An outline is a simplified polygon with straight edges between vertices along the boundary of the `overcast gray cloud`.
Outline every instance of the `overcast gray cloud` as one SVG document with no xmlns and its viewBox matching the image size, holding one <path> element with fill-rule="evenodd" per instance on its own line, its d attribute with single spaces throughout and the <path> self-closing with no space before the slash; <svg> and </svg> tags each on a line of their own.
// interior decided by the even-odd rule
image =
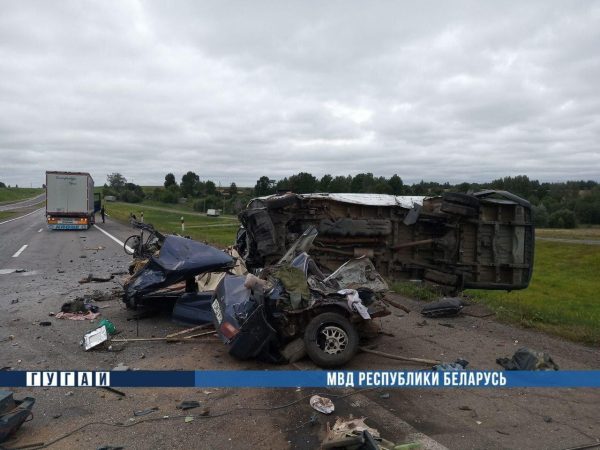
<svg viewBox="0 0 600 450">
<path fill-rule="evenodd" d="M 263 174 L 277 179 L 300 171 L 349 175 L 367 171 L 387 176 L 397 173 L 406 181 L 487 181 L 501 176 L 523 174 L 543 180 L 600 179 L 600 2 L 453 2 L 251 1 L 3 1 L 0 17 L 0 182 L 41 185 L 44 170 L 79 170 L 91 172 L 97 183 L 103 183 L 107 173 L 118 171 L 138 184 L 160 184 L 169 170 L 179 178 L 187 169 L 224 184 L 252 185 Z"/>
</svg>

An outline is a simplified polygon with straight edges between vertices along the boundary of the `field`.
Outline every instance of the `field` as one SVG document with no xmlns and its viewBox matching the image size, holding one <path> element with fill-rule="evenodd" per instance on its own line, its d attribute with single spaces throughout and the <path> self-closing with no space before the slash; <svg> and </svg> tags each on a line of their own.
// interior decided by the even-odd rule
<svg viewBox="0 0 600 450">
<path fill-rule="evenodd" d="M 574 239 L 583 240 L 600 240 L 600 227 L 585 227 L 587 228 L 564 229 L 536 229 L 536 236 L 540 237 L 549 238 Z"/>
<path fill-rule="evenodd" d="M 43 193 L 45 189 L 37 188 L 0 188 L 0 204 L 5 203 L 14 202 L 34 197 Z"/>
<path fill-rule="evenodd" d="M 144 214 L 144 222 L 153 224 L 158 230 L 167 233 L 175 233 L 187 235 L 196 240 L 204 242 L 220 247 L 225 247 L 233 244 L 235 239 L 238 226 L 238 219 L 234 216 L 209 217 L 200 213 L 188 211 L 171 211 L 167 208 L 160 208 L 145 204 L 135 204 L 116 202 L 106 202 L 106 213 L 112 218 L 124 222 L 128 221 L 131 213 L 135 214 L 139 221 L 142 210 Z M 183 214 L 185 222 L 185 232 L 181 232 L 181 218 Z"/>
</svg>

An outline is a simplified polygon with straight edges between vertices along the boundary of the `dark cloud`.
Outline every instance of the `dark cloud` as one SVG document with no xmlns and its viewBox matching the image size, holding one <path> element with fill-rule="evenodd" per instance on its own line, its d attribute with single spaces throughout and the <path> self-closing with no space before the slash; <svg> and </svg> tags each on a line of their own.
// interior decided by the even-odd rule
<svg viewBox="0 0 600 450">
<path fill-rule="evenodd" d="M 276 179 L 303 170 L 319 175 L 370 172 L 380 175 L 400 174 L 405 180 L 482 181 L 506 175 L 526 174 L 543 180 L 600 179 L 600 99 L 597 81 L 600 77 L 600 6 L 594 2 L 451 2 L 315 2 L 129 1 L 113 2 L 43 1 L 4 2 L 0 22 L 0 180 L 12 184 L 41 184 L 44 170 L 86 170 L 103 184 L 107 173 L 118 171 L 139 184 L 159 184 L 168 170 L 180 177 L 187 169 L 224 184 L 252 185 L 264 173 Z"/>
</svg>

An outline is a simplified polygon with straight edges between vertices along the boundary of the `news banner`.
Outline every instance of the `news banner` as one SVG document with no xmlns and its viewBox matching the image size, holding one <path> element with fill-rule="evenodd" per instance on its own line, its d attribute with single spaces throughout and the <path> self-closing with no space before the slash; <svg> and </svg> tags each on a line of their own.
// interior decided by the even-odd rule
<svg viewBox="0 0 600 450">
<path fill-rule="evenodd" d="M 318 370 L 296 371 L 279 370 L 215 371 L 208 370 L 188 371 L 156 371 L 137 370 L 133 371 L 0 371 L 0 386 L 8 387 L 187 387 L 274 388 L 309 387 L 340 388 L 458 388 L 572 387 L 600 387 L 600 370 L 570 371 L 426 371 L 422 370 L 404 371 L 375 370 L 371 371 L 334 371 Z"/>
</svg>

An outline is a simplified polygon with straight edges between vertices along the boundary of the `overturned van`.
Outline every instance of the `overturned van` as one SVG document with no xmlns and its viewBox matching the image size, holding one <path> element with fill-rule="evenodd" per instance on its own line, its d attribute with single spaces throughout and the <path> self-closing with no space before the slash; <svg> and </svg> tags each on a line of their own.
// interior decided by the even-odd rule
<svg viewBox="0 0 600 450">
<path fill-rule="evenodd" d="M 270 265 L 281 258 L 287 247 L 311 225 L 319 231 L 310 254 L 321 267 L 333 271 L 349 258 L 365 256 L 372 260 L 378 272 L 391 280 L 423 280 L 440 286 L 448 291 L 458 291 L 468 288 L 513 290 L 527 288 L 532 274 L 534 250 L 534 232 L 532 208 L 529 202 L 506 191 L 488 190 L 472 194 L 448 193 L 436 197 L 402 196 L 371 194 L 297 194 L 289 193 L 253 199 L 240 215 L 241 226 L 237 238 L 237 248 L 250 270 Z"/>
</svg>

